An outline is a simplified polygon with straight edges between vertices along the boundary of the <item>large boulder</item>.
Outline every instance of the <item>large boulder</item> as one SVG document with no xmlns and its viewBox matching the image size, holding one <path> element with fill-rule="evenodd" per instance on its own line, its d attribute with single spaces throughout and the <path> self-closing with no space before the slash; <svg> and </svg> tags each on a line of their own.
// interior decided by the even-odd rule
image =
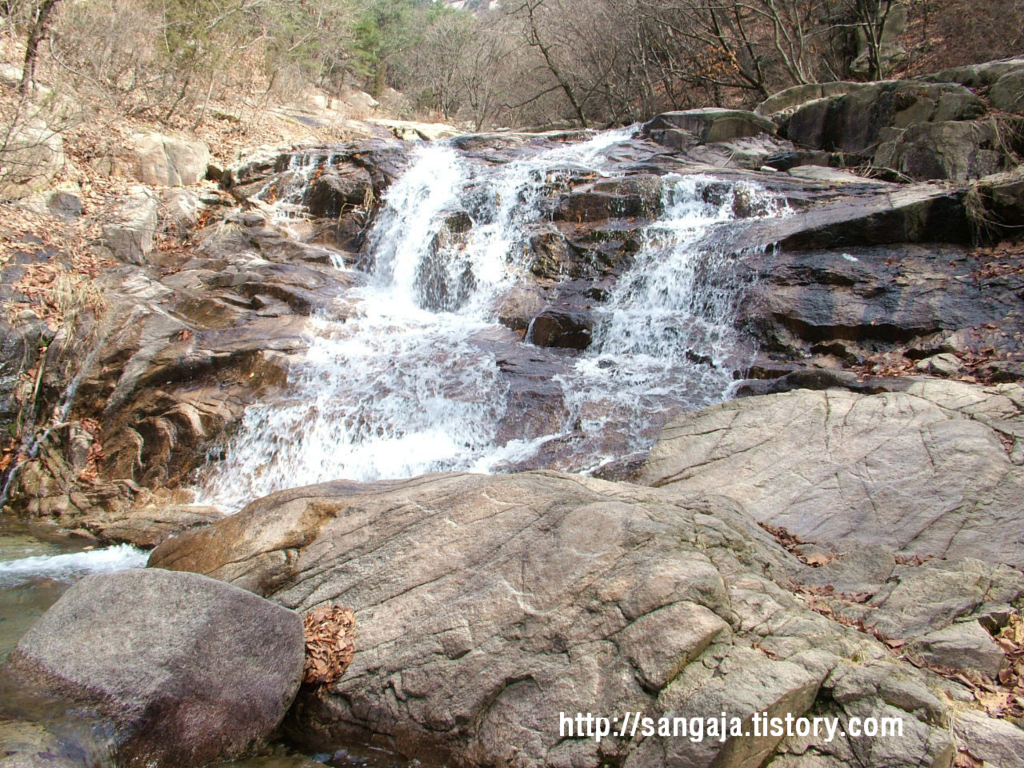
<svg viewBox="0 0 1024 768">
<path fill-rule="evenodd" d="M 957 181 L 968 181 L 1003 171 L 1016 165 L 1013 155 L 1006 150 L 1021 140 L 1014 141 L 1016 132 L 1010 124 L 1001 125 L 991 118 L 986 120 L 929 122 L 916 123 L 902 130 L 883 132 L 882 136 L 892 135 L 882 142 L 874 154 L 874 165 L 895 170 L 904 176 L 914 180 L 939 179 Z"/>
<path fill-rule="evenodd" d="M 998 233 L 1010 234 L 1024 226 L 1024 168 L 1019 167 L 1013 171 L 995 175 L 981 180 L 977 185 L 987 216 L 989 226 L 995 226 Z"/>
<path fill-rule="evenodd" d="M 209 149 L 202 141 L 178 135 L 171 135 L 154 132 L 143 132 L 132 136 L 132 175 L 139 181 L 150 186 L 187 186 L 205 179 L 211 155 Z"/>
<path fill-rule="evenodd" d="M 1024 391 L 1016 383 L 991 387 L 926 379 L 910 384 L 905 392 L 866 395 L 843 391 L 796 391 L 729 402 L 680 417 L 664 430 L 638 480 L 684 494 L 716 492 L 730 497 L 760 521 L 843 550 L 877 544 L 904 556 L 972 557 L 991 562 L 1024 565 L 1024 521 L 1018 511 L 1024 488 L 1024 469 L 1014 463 L 1003 443 L 1024 434 Z"/>
<path fill-rule="evenodd" d="M 790 87 L 774 94 L 758 105 L 754 110 L 757 115 L 767 116 L 784 115 L 803 105 L 816 100 L 841 96 L 864 87 L 864 83 L 841 81 L 833 82 L 805 84 Z"/>
<path fill-rule="evenodd" d="M 59 130 L 52 128 L 40 117 L 16 118 L 14 123 L 5 127 L 6 135 L 0 155 L 0 200 L 10 200 L 24 197 L 47 186 L 64 166 L 65 160 L 62 137 Z"/>
<path fill-rule="evenodd" d="M 920 80 L 936 83 L 957 83 L 972 88 L 979 88 L 990 87 L 1005 75 L 1014 73 L 1024 70 L 1024 58 L 1013 58 L 1004 60 L 973 64 L 963 65 L 920 77 Z"/>
<path fill-rule="evenodd" d="M 889 128 L 903 129 L 917 123 L 972 119 L 985 114 L 985 104 L 966 87 L 954 84 L 935 84 L 904 81 L 870 83 L 844 95 L 812 101 L 796 109 L 783 126 L 783 134 L 796 143 L 809 148 L 850 153 L 856 155 L 870 154 L 881 139 L 882 130 Z"/>
<path fill-rule="evenodd" d="M 717 108 L 704 108 L 661 114 L 643 126 L 641 133 L 656 141 L 678 149 L 697 143 L 706 144 L 738 139 L 766 134 L 770 136 L 775 134 L 776 128 L 772 121 L 752 112 Z M 689 139 L 684 139 L 679 134 L 687 135 Z"/>
<path fill-rule="evenodd" d="M 660 176 L 644 174 L 624 178 L 606 179 L 584 185 L 561 197 L 553 214 L 554 220 L 581 223 L 624 217 L 640 217 L 649 218 L 658 214 L 663 209 L 664 181 Z"/>
<path fill-rule="evenodd" d="M 541 347 L 559 347 L 583 350 L 590 346 L 593 339 L 594 318 L 592 312 L 584 307 L 567 304 L 547 307 L 532 320 L 528 331 L 527 340 Z"/>
<path fill-rule="evenodd" d="M 313 180 L 305 190 L 302 200 L 311 215 L 315 217 L 323 217 L 336 218 L 345 211 L 364 206 L 373 199 L 373 189 L 372 180 L 368 171 L 362 168 L 342 165 L 343 166 L 328 169 Z"/>
<path fill-rule="evenodd" d="M 838 195 L 834 183 L 799 180 L 806 188 L 820 195 L 810 205 L 804 204 L 798 215 L 762 218 L 754 221 L 746 228 L 711 234 L 717 240 L 710 245 L 717 249 L 734 248 L 738 251 L 779 244 L 789 249 L 850 248 L 897 243 L 965 243 L 970 241 L 972 233 L 963 201 L 963 192 L 944 185 L 926 183 L 902 185 L 878 184 L 865 179 L 864 185 L 844 184 Z"/>
<path fill-rule="evenodd" d="M 465 132 L 457 128 L 443 123 L 425 123 L 410 121 L 383 119 L 372 119 L 367 122 L 384 127 L 392 133 L 395 137 L 404 141 L 436 141 L 456 137 Z"/>
<path fill-rule="evenodd" d="M 1019 67 L 1000 76 L 990 88 L 988 96 L 993 106 L 997 109 L 1008 112 L 1024 112 L 1024 60 Z"/>
<path fill-rule="evenodd" d="M 331 601 L 354 608 L 359 624 L 359 647 L 347 676 L 319 694 L 300 694 L 286 730 L 310 748 L 327 751 L 354 739 L 385 746 L 433 764 L 595 767 L 610 763 L 636 768 L 670 765 L 735 767 L 760 765 L 779 745 L 779 738 L 764 734 L 697 740 L 626 730 L 599 741 L 566 729 L 577 712 L 614 716 L 635 711 L 682 718 L 726 714 L 749 725 L 752 714 L 897 714 L 905 719 L 906 743 L 804 740 L 804 752 L 875 751 L 879 766 L 944 765 L 952 744 L 940 722 L 944 706 L 919 671 L 886 660 L 887 652 L 874 639 L 816 613 L 784 587 L 802 566 L 736 506 L 722 497 L 686 498 L 665 491 L 548 472 L 501 476 L 446 474 L 366 485 L 338 482 L 278 493 L 209 528 L 172 538 L 153 551 L 151 565 L 199 571 L 247 587 L 300 611 Z M 840 681 L 853 672 L 887 680 L 904 695 L 888 695 L 864 684 L 854 689 Z"/>
<path fill-rule="evenodd" d="M 154 240 L 158 226 L 160 203 L 159 198 L 144 186 L 134 187 L 113 213 L 112 220 L 104 225 L 102 229 L 104 243 L 118 259 L 131 264 L 143 264 L 154 248 Z"/>
<path fill-rule="evenodd" d="M 131 570 L 87 577 L 70 589 L 24 636 L 8 660 L 12 673 L 24 681 L 24 689 L 65 699 L 96 710 L 113 725 L 111 750 L 121 764 L 187 768 L 245 754 L 265 741 L 282 720 L 299 687 L 304 658 L 303 624 L 297 614 L 241 589 L 200 575 L 154 570 Z"/>
</svg>

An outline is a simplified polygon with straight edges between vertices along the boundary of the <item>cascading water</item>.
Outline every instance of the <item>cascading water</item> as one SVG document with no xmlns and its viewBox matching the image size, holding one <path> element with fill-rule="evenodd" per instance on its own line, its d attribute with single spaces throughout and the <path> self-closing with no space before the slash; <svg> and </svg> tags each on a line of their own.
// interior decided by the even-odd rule
<svg viewBox="0 0 1024 768">
<path fill-rule="evenodd" d="M 631 269 L 623 275 L 600 311 L 593 344 L 563 383 L 579 431 L 599 437 L 593 444 L 591 462 L 580 466 L 591 469 L 617 456 L 601 452 L 601 433 L 614 433 L 618 453 L 648 449 L 668 416 L 686 410 L 692 410 L 722 400 L 735 382 L 734 374 L 748 365 L 755 351 L 745 344 L 735 319 L 745 287 L 731 263 L 731 256 L 708 245 L 710 231 L 735 219 L 738 208 L 755 217 L 780 215 L 786 208 L 764 191 L 748 183 L 727 184 L 703 175 L 665 178 L 662 217 L 644 232 L 644 241 Z"/>
<path fill-rule="evenodd" d="M 507 408 L 507 382 L 485 340 L 502 330 L 495 319 L 496 300 L 527 277 L 529 241 L 561 183 L 572 174 L 601 174 L 609 150 L 630 138 L 629 129 L 600 134 L 585 142 L 563 146 L 498 166 L 468 159 L 451 146 L 431 143 L 417 149 L 407 172 L 392 185 L 367 240 L 369 271 L 364 285 L 350 290 L 338 315 L 311 319 L 312 343 L 303 360 L 291 367 L 288 399 L 249 407 L 240 429 L 202 482 L 201 499 L 231 509 L 274 490 L 342 478 L 364 481 L 444 470 L 495 471 L 535 452 L 545 441 L 572 430 L 631 429 L 638 435 L 633 451 L 650 441 L 651 424 L 661 424 L 665 412 L 697 407 L 722 398 L 733 379 L 736 334 L 732 324 L 739 286 L 721 256 L 691 246 L 713 226 L 732 218 L 737 196 L 762 197 L 749 185 L 732 186 L 697 176 L 666 179 L 664 216 L 647 230 L 634 267 L 622 277 L 601 313 L 593 347 L 562 377 L 569 417 L 559 430 L 534 441 L 498 439 Z M 590 466 L 612 457 L 597 450 Z M 760 201 L 766 215 L 775 211 L 766 198 Z"/>
</svg>

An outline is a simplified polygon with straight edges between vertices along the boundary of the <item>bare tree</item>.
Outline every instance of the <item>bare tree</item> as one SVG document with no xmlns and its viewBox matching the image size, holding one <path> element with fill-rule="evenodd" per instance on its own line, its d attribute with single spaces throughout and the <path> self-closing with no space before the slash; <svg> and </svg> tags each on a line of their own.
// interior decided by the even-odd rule
<svg viewBox="0 0 1024 768">
<path fill-rule="evenodd" d="M 35 77 L 39 46 L 48 33 L 52 19 L 53 11 L 61 0 L 42 0 L 34 10 L 33 19 L 27 39 L 20 90 L 22 94 L 28 94 L 34 92 L 35 86 Z"/>
</svg>

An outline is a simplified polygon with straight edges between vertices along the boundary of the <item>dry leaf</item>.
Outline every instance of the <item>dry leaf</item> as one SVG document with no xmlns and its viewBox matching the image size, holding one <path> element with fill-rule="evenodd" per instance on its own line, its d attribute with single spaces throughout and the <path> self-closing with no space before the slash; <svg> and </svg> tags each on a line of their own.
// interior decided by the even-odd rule
<svg viewBox="0 0 1024 768">
<path fill-rule="evenodd" d="M 813 552 L 802 559 L 807 564 L 813 567 L 820 567 L 829 564 L 833 559 L 833 557 L 821 552 Z"/>
<path fill-rule="evenodd" d="M 329 685 L 342 677 L 350 664 L 355 652 L 356 619 L 353 611 L 348 608 L 340 608 L 329 603 L 308 613 L 304 619 L 304 632 L 306 647 L 306 654 L 302 682 L 306 684 Z"/>
</svg>

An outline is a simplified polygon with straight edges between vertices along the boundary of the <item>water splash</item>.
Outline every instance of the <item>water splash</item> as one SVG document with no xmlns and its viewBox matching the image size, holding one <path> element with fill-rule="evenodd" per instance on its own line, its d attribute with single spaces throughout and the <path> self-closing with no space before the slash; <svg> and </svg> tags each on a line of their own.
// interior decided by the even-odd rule
<svg viewBox="0 0 1024 768">
<path fill-rule="evenodd" d="M 449 144 L 426 144 L 415 149 L 409 169 L 391 186 L 366 242 L 368 281 L 348 293 L 338 314 L 315 317 L 308 327 L 313 339 L 306 357 L 289 371 L 289 399 L 248 408 L 240 429 L 203 479 L 200 500 L 231 509 L 276 490 L 340 478 L 366 481 L 446 470 L 494 471 L 509 467 L 536 452 L 547 440 L 570 432 L 635 431 L 631 448 L 645 444 L 669 412 L 703 405 L 725 396 L 737 366 L 737 334 L 733 326 L 740 285 L 722 255 L 694 245 L 714 227 L 742 215 L 775 215 L 770 199 L 750 184 L 729 184 L 706 177 L 667 177 L 663 217 L 646 231 L 634 268 L 623 276 L 600 315 L 593 347 L 561 378 L 569 416 L 552 433 L 535 440 L 510 440 L 499 435 L 508 406 L 508 383 L 485 339 L 497 332 L 496 301 L 527 278 L 530 239 L 573 174 L 604 175 L 608 151 L 630 138 L 631 129 L 597 134 L 590 141 L 557 147 L 500 166 L 470 160 Z M 595 463 L 608 458 L 597 445 Z"/>
<path fill-rule="evenodd" d="M 111 572 L 132 568 L 146 567 L 148 553 L 125 544 L 101 549 L 54 555 L 40 555 L 7 561 L 0 561 L 0 589 L 8 589 L 30 581 L 48 579 L 69 583 L 89 574 Z"/>
<path fill-rule="evenodd" d="M 576 430 L 593 434 L 609 431 L 627 435 L 625 450 L 636 451 L 648 449 L 668 417 L 679 412 L 704 407 L 727 397 L 737 372 L 748 366 L 755 352 L 735 322 L 746 286 L 734 267 L 734 256 L 712 247 L 714 229 L 742 218 L 760 218 L 785 214 L 785 205 L 752 183 L 727 184 L 706 175 L 666 176 L 663 197 L 663 215 L 647 231 L 632 268 L 622 276 L 599 311 L 593 343 L 564 383 Z M 595 454 L 588 467 L 593 468 L 615 456 Z"/>
</svg>

